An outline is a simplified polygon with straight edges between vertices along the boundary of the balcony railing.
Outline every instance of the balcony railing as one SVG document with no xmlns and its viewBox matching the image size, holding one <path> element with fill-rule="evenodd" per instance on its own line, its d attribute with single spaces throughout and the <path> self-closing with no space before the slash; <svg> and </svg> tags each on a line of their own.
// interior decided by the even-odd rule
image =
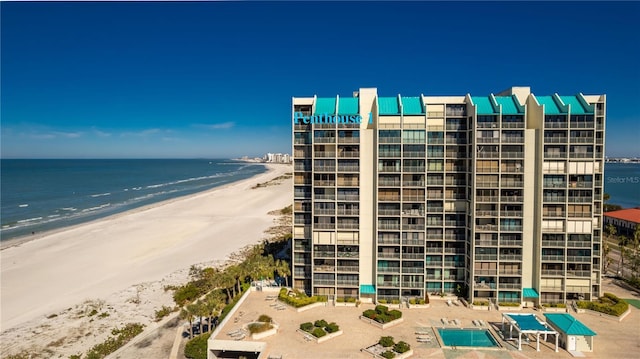
<svg viewBox="0 0 640 359">
<path fill-rule="evenodd" d="M 402 242 L 403 245 L 419 246 L 423 246 L 425 243 L 425 241 L 424 240 L 414 239 L 403 239 Z"/>
<path fill-rule="evenodd" d="M 359 229 L 359 223 L 344 223 L 338 222 L 337 226 L 339 230 L 344 229 Z"/>
<path fill-rule="evenodd" d="M 580 153 L 582 152 L 570 152 L 569 154 L 569 158 L 592 158 L 594 157 L 594 153 L 592 152 Z"/>
<path fill-rule="evenodd" d="M 502 142 L 505 143 L 524 143 L 524 137 L 520 136 L 503 136 L 502 138 Z"/>
<path fill-rule="evenodd" d="M 401 157 L 401 152 L 399 151 L 379 151 L 379 157 L 382 158 L 397 158 Z"/>
<path fill-rule="evenodd" d="M 337 212 L 338 215 L 346 215 L 355 216 L 359 215 L 359 209 L 341 209 L 339 208 Z"/>
<path fill-rule="evenodd" d="M 422 260 L 425 258 L 425 254 L 423 253 L 402 253 L 402 259 L 415 259 Z"/>
<path fill-rule="evenodd" d="M 505 225 L 501 225 L 500 228 L 501 231 L 515 231 L 519 232 L 522 231 L 522 226 L 518 225 L 509 225 L 511 226 Z"/>
<path fill-rule="evenodd" d="M 358 151 L 342 151 L 338 152 L 338 157 L 341 158 L 356 158 L 360 157 L 360 152 Z"/>
<path fill-rule="evenodd" d="M 542 261 L 558 261 L 563 262 L 564 260 L 564 255 L 544 255 L 544 253 L 541 257 Z"/>
<path fill-rule="evenodd" d="M 591 271 L 573 270 L 567 270 L 566 273 L 567 276 L 580 277 L 590 277 L 592 273 Z"/>
<path fill-rule="evenodd" d="M 507 211 L 501 210 L 503 211 L 500 211 L 501 216 L 510 217 L 521 217 L 523 216 L 523 212 L 521 211 Z"/>
<path fill-rule="evenodd" d="M 523 200 L 523 196 L 501 196 L 501 202 L 522 202 Z"/>
<path fill-rule="evenodd" d="M 338 171 L 345 172 L 358 172 L 359 170 L 359 166 L 355 165 L 338 165 Z"/>
<path fill-rule="evenodd" d="M 592 258 L 590 255 L 588 256 L 567 256 L 566 258 L 566 262 L 591 262 Z"/>
<path fill-rule="evenodd" d="M 565 241 L 560 241 L 546 240 L 542 240 L 542 246 L 545 247 L 564 247 L 565 245 Z"/>
<path fill-rule="evenodd" d="M 500 254 L 499 256 L 500 260 L 517 261 L 522 261 L 522 255 L 520 254 Z"/>
<path fill-rule="evenodd" d="M 564 270 L 552 270 L 542 269 L 540 273 L 544 276 L 564 276 Z"/>
<path fill-rule="evenodd" d="M 334 166 L 314 166 L 314 171 L 319 172 L 335 172 L 336 167 Z"/>
<path fill-rule="evenodd" d="M 546 136 L 548 137 L 544 137 L 544 143 L 567 143 L 568 139 L 568 137 L 564 136 Z"/>
<path fill-rule="evenodd" d="M 521 289 L 522 285 L 521 283 L 499 283 L 498 287 L 500 288 L 498 289 Z"/>
<path fill-rule="evenodd" d="M 335 157 L 336 153 L 336 152 L 321 151 L 317 151 L 314 153 L 315 157 Z"/>
<path fill-rule="evenodd" d="M 403 186 L 412 187 L 423 187 L 425 186 L 425 182 L 423 181 L 404 181 L 402 182 Z"/>
<path fill-rule="evenodd" d="M 545 122 L 544 126 L 546 127 L 544 128 L 566 128 L 568 127 L 568 123 L 566 122 Z"/>
</svg>

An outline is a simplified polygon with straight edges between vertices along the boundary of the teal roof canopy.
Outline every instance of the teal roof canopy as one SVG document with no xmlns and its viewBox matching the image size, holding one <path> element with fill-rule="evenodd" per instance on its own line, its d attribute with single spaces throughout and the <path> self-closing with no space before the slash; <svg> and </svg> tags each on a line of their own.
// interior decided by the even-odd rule
<svg viewBox="0 0 640 359">
<path fill-rule="evenodd" d="M 345 98 L 339 98 L 338 105 L 338 115 L 352 115 L 359 114 L 359 98 L 354 98 L 347 97 Z"/>
<path fill-rule="evenodd" d="M 552 324 L 556 327 L 562 332 L 569 335 L 595 336 L 596 333 L 579 321 L 569 314 L 565 313 L 551 313 L 547 314 L 544 314 L 548 322 Z"/>
<path fill-rule="evenodd" d="M 378 97 L 379 113 L 381 115 L 399 115 L 400 113 L 398 102 L 398 99 L 395 97 Z"/>
<path fill-rule="evenodd" d="M 375 287 L 374 285 L 364 284 L 360 286 L 360 294 L 375 294 L 376 292 Z"/>
<path fill-rule="evenodd" d="M 523 298 L 538 298 L 539 296 L 538 292 L 535 289 L 531 288 L 523 288 Z"/>
<path fill-rule="evenodd" d="M 536 331 L 547 332 L 552 330 L 546 327 L 541 323 L 537 320 L 534 314 L 506 314 L 514 321 L 515 321 L 519 328 L 523 331 Z"/>
<path fill-rule="evenodd" d="M 497 109 L 495 109 L 489 97 L 478 97 L 472 96 L 472 100 L 473 102 L 477 107 L 477 114 L 480 115 L 493 115 L 498 113 Z"/>
<path fill-rule="evenodd" d="M 562 111 L 561 109 L 553 98 L 552 96 L 536 96 L 537 101 L 538 100 L 539 105 L 544 105 L 545 114 L 548 115 L 566 114 L 566 111 Z"/>
<path fill-rule="evenodd" d="M 335 114 L 336 110 L 336 98 L 317 98 L 316 101 L 316 107 L 314 115 L 323 114 L 331 114 L 331 115 Z"/>
<path fill-rule="evenodd" d="M 422 104 L 420 97 L 401 97 L 401 100 L 403 112 L 404 115 L 420 115 L 425 113 Z"/>
<path fill-rule="evenodd" d="M 585 107 L 581 101 L 575 96 L 560 96 L 561 100 L 566 104 L 571 106 L 570 108 L 571 114 L 579 115 L 584 114 L 593 114 L 593 108 Z"/>
<path fill-rule="evenodd" d="M 511 115 L 515 115 L 522 114 L 525 112 L 521 108 L 519 102 L 515 96 L 495 96 L 496 101 L 502 108 L 502 114 Z"/>
</svg>

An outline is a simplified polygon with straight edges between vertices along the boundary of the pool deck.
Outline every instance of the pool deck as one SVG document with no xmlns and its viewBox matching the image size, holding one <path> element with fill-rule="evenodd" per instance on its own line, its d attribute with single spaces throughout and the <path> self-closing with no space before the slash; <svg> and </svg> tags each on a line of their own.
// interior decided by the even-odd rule
<svg viewBox="0 0 640 359">
<path fill-rule="evenodd" d="M 344 307 L 322 306 L 298 313 L 295 309 L 287 306 L 283 309 L 276 309 L 274 300 L 267 300 L 267 296 L 272 296 L 278 292 L 252 292 L 217 333 L 216 340 L 233 340 L 226 333 L 233 331 L 265 314 L 271 316 L 279 325 L 278 333 L 258 341 L 266 343 L 266 358 L 270 356 L 288 358 L 371 358 L 371 355 L 360 350 L 377 342 L 381 336 L 392 336 L 396 342 L 402 340 L 409 343 L 414 352 L 413 358 L 496 358 L 500 359 L 515 358 L 572 358 L 572 354 L 561 348 L 556 354 L 553 336 L 549 336 L 549 341 L 540 343 L 540 349 L 537 353 L 535 340 L 522 345 L 522 351 L 517 351 L 517 341 L 504 342 L 500 334 L 502 311 L 478 311 L 469 309 L 461 305 L 448 305 L 446 301 L 439 298 L 431 298 L 430 308 L 418 309 L 401 308 L 404 321 L 398 325 L 383 330 L 358 319 L 364 310 L 374 308 L 374 304 L 363 304 L 359 307 Z M 586 313 L 569 313 L 596 332 L 594 352 L 583 352 L 585 358 L 635 358 L 640 348 L 640 309 L 630 306 L 632 312 L 621 322 Z M 483 320 L 489 327 L 503 349 L 442 349 L 432 328 L 444 327 L 442 318 L 446 318 L 451 322 L 456 318 L 460 325 L 448 324 L 447 327 L 477 328 L 472 321 Z M 323 343 L 310 341 L 296 331 L 302 322 L 313 322 L 320 319 L 337 323 L 344 333 Z M 638 298 L 638 296 L 612 284 L 609 279 L 604 279 L 604 291 L 613 293 L 622 298 Z M 416 332 L 422 333 L 430 331 L 431 343 L 418 342 Z M 544 319 L 543 313 L 532 309 L 522 309 L 519 313 L 535 313 L 539 318 Z M 398 305 L 389 305 L 389 309 L 398 309 Z M 243 341 L 250 341 L 249 336 Z"/>
</svg>

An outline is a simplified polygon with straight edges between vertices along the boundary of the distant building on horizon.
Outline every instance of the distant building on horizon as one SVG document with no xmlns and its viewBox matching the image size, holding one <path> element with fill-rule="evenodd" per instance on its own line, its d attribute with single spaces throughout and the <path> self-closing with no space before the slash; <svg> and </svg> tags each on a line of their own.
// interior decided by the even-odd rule
<svg viewBox="0 0 640 359">
<path fill-rule="evenodd" d="M 601 295 L 603 181 L 606 95 L 533 95 L 528 87 L 514 87 L 494 96 L 378 96 L 376 88 L 362 88 L 351 97 L 293 97 L 292 102 L 294 181 L 294 211 L 292 257 L 293 287 L 314 295 L 327 295 L 332 299 L 357 298 L 366 301 L 399 301 L 441 294 L 465 295 L 470 301 L 515 302 L 524 304 L 559 303 L 578 298 L 595 299 Z"/>
<path fill-rule="evenodd" d="M 264 162 L 273 163 L 291 163 L 292 159 L 290 154 L 274 153 L 268 153 L 264 155 L 263 160 Z"/>
</svg>

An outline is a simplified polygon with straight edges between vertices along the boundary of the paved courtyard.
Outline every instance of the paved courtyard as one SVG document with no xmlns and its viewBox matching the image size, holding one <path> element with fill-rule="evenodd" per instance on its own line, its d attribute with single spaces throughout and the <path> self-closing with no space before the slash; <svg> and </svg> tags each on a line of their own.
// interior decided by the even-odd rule
<svg viewBox="0 0 640 359">
<path fill-rule="evenodd" d="M 431 298 L 430 308 L 418 309 L 401 309 L 404 321 L 399 325 L 382 330 L 363 321 L 358 318 L 365 309 L 374 309 L 374 304 L 364 304 L 359 307 L 344 307 L 322 306 L 298 313 L 293 308 L 287 307 L 282 310 L 275 309 L 274 301 L 266 299 L 278 292 L 252 292 L 217 334 L 216 339 L 223 340 L 231 340 L 227 333 L 239 328 L 244 324 L 254 321 L 263 313 L 272 317 L 280 326 L 277 334 L 259 341 L 267 343 L 267 356 L 287 358 L 369 358 L 373 356 L 360 350 L 376 343 L 381 336 L 392 336 L 396 342 L 402 340 L 409 343 L 414 352 L 413 358 L 496 358 L 500 359 L 515 358 L 573 358 L 570 353 L 561 348 L 555 353 L 554 336 L 549 336 L 549 341 L 540 343 L 540 352 L 536 351 L 535 339 L 527 344 L 523 342 L 521 351 L 517 351 L 517 341 L 504 341 L 500 334 L 502 311 L 478 311 L 469 309 L 461 305 L 449 305 L 439 298 Z M 631 306 L 631 313 L 621 322 L 586 313 L 582 314 L 570 313 L 597 333 L 593 353 L 584 353 L 585 358 L 637 358 L 640 351 L 640 331 L 639 310 Z M 440 320 L 445 317 L 450 321 L 457 319 L 463 328 L 474 327 L 473 320 L 483 320 L 491 329 L 503 349 L 481 350 L 446 349 L 441 348 L 434 333 L 430 334 L 433 339 L 430 343 L 418 343 L 416 331 L 434 330 L 444 326 Z M 307 340 L 295 330 L 304 322 L 313 322 L 320 319 L 337 323 L 343 331 L 342 335 L 320 344 Z M 639 298 L 637 294 L 631 293 L 612 284 L 609 279 L 605 279 L 605 291 L 613 293 L 623 298 Z M 543 313 L 532 309 L 523 309 L 520 313 L 536 313 L 539 318 L 544 318 Z M 393 305 L 389 305 L 389 309 L 395 309 Z M 457 327 L 452 324 L 448 327 Z"/>
</svg>

